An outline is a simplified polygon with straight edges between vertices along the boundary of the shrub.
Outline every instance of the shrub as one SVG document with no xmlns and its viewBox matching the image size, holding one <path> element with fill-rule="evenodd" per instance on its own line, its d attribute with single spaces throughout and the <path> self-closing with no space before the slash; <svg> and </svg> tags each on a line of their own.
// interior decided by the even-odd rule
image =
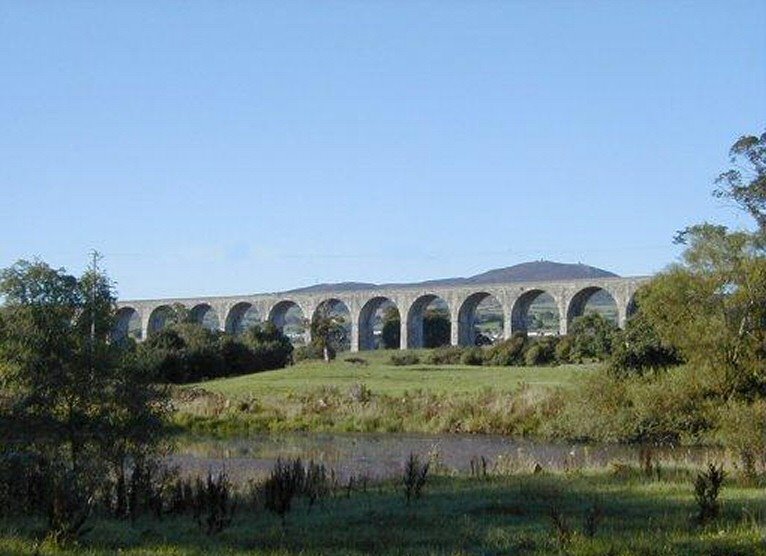
<svg viewBox="0 0 766 556">
<path fill-rule="evenodd" d="M 475 347 L 464 350 L 461 356 L 460 361 L 463 365 L 475 366 L 479 366 L 483 365 L 484 361 L 484 352 L 480 347 Z"/>
<path fill-rule="evenodd" d="M 485 358 L 485 362 L 490 365 L 499 366 L 510 366 L 522 363 L 524 349 L 527 343 L 527 335 L 523 332 L 516 332 L 510 338 L 491 347 L 487 353 Z"/>
<path fill-rule="evenodd" d="M 609 368 L 615 375 L 623 375 L 629 373 L 642 374 L 648 370 L 654 371 L 682 364 L 682 358 L 676 349 L 662 342 L 654 328 L 645 316 L 639 312 L 627 322 L 625 330 L 616 332 L 613 339 L 613 351 Z"/>
<path fill-rule="evenodd" d="M 430 348 L 435 348 L 449 344 L 451 325 L 449 315 L 440 311 L 432 310 L 427 310 L 423 317 L 423 347 Z"/>
<path fill-rule="evenodd" d="M 298 495 L 302 488 L 305 472 L 300 459 L 285 461 L 279 458 L 272 469 L 271 474 L 262 487 L 262 492 L 265 508 L 280 516 L 284 526 L 286 515 L 291 509 L 293 498 Z"/>
<path fill-rule="evenodd" d="M 526 351 L 524 355 L 524 360 L 526 365 L 531 366 L 544 365 L 552 363 L 555 358 L 555 340 L 544 338 L 535 341 Z"/>
<path fill-rule="evenodd" d="M 758 400 L 752 403 L 731 401 L 720 407 L 721 424 L 720 431 L 724 445 L 740 458 L 743 473 L 748 480 L 755 480 L 759 471 L 766 472 L 766 400 Z"/>
<path fill-rule="evenodd" d="M 232 486 L 225 472 L 221 471 L 216 477 L 209 472 L 205 481 L 197 478 L 197 504 L 195 508 L 195 518 L 200 528 L 204 528 L 207 535 L 213 535 L 222 531 L 231 524 L 236 507 L 232 494 Z"/>
<path fill-rule="evenodd" d="M 694 482 L 694 494 L 698 507 L 698 513 L 697 518 L 699 523 L 703 524 L 713 519 L 717 518 L 720 512 L 720 505 L 718 498 L 725 476 L 722 464 L 719 468 L 714 463 L 709 463 L 706 471 L 698 474 Z"/>
<path fill-rule="evenodd" d="M 310 343 L 309 345 L 301 346 L 295 349 L 293 353 L 293 359 L 296 363 L 301 361 L 310 360 L 321 360 L 324 356 L 322 348 Z"/>
<path fill-rule="evenodd" d="M 392 354 L 389 360 L 392 365 L 397 366 L 404 366 L 415 365 L 420 363 L 420 359 L 417 354 L 409 353 L 402 353 L 400 354 Z"/>
<path fill-rule="evenodd" d="M 426 362 L 433 365 L 455 365 L 460 363 L 464 350 L 463 348 L 456 346 L 443 346 L 435 349 L 427 355 Z"/>
<path fill-rule="evenodd" d="M 411 453 L 405 466 L 403 481 L 404 485 L 404 492 L 407 505 L 411 500 L 420 498 L 422 490 L 425 485 L 430 465 L 429 462 L 421 463 L 419 458 L 416 454 Z"/>
<path fill-rule="evenodd" d="M 610 322 L 598 313 L 589 313 L 574 320 L 570 332 L 573 342 L 573 356 L 578 360 L 593 359 L 603 361 L 610 358 L 614 336 L 617 330 L 616 326 Z"/>
<path fill-rule="evenodd" d="M 565 336 L 560 338 L 555 347 L 555 356 L 556 360 L 560 363 L 568 363 L 572 362 L 573 342 L 570 336 Z"/>
</svg>

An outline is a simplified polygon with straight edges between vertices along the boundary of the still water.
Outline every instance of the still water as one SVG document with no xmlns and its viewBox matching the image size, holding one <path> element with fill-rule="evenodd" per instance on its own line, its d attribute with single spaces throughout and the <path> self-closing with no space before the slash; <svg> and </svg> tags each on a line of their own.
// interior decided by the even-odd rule
<svg viewBox="0 0 766 556">
<path fill-rule="evenodd" d="M 516 439 L 497 435 L 457 435 L 296 433 L 273 435 L 256 435 L 239 438 L 220 439 L 198 436 L 182 437 L 170 459 L 185 474 L 203 474 L 224 468 L 234 481 L 265 475 L 278 458 L 299 458 L 323 463 L 341 478 L 353 476 L 375 479 L 387 478 L 400 473 L 406 460 L 411 453 L 430 459 L 443 470 L 461 473 L 469 473 L 472 460 L 476 461 L 483 457 L 488 469 L 531 470 L 537 463 L 545 469 L 558 470 L 607 467 L 619 462 L 638 466 L 641 447 L 632 445 L 555 443 Z M 682 465 L 702 466 L 709 461 L 723 461 L 724 455 L 719 449 L 703 447 L 654 447 L 651 456 L 663 466 Z"/>
</svg>

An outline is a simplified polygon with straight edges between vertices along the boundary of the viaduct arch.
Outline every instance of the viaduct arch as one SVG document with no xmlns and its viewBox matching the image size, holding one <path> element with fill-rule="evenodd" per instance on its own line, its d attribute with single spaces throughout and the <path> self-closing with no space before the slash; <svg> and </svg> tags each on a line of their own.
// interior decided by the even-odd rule
<svg viewBox="0 0 766 556">
<path fill-rule="evenodd" d="M 426 309 L 433 300 L 441 299 L 447 307 L 451 324 L 450 343 L 454 345 L 473 345 L 476 308 L 486 299 L 493 299 L 500 308 L 503 319 L 503 338 L 509 338 L 514 332 L 527 330 L 529 309 L 541 294 L 550 294 L 559 316 L 559 335 L 565 335 L 574 319 L 583 314 L 588 300 L 598 292 L 605 292 L 614 302 L 617 324 L 622 328 L 634 308 L 634 294 L 650 277 L 608 277 L 604 278 L 559 281 L 515 282 L 477 285 L 443 286 L 406 285 L 347 291 L 300 292 L 217 297 L 146 300 L 122 300 L 118 302 L 118 325 L 114 332 L 115 337 L 131 336 L 138 339 L 144 339 L 167 324 L 167 311 L 177 303 L 189 309 L 193 317 L 207 326 L 231 333 L 238 333 L 258 322 L 268 321 L 283 329 L 290 319 L 294 325 L 299 318 L 303 325 L 303 340 L 310 341 L 310 320 L 325 303 L 347 309 L 351 351 L 375 349 L 376 316 L 383 307 L 395 307 L 400 316 L 400 349 L 423 347 L 423 317 Z"/>
</svg>

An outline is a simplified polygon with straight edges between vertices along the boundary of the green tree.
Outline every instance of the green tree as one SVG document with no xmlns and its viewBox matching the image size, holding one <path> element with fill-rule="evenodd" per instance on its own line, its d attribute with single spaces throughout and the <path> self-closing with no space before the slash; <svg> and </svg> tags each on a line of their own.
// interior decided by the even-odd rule
<svg viewBox="0 0 766 556">
<path fill-rule="evenodd" d="M 619 376 L 631 374 L 642 374 L 647 371 L 654 371 L 675 366 L 683 362 L 681 356 L 673 346 L 664 343 L 644 313 L 640 312 L 629 319 L 624 330 L 617 332 L 613 342 L 613 350 L 609 368 L 611 373 Z"/>
<path fill-rule="evenodd" d="M 733 167 L 720 174 L 716 180 L 717 187 L 714 191 L 714 196 L 733 200 L 740 208 L 748 213 L 756 222 L 762 235 L 766 232 L 766 131 L 759 136 L 746 135 L 739 138 L 730 149 L 730 161 Z"/>
<path fill-rule="evenodd" d="M 766 133 L 759 136 L 742 136 L 730 149 L 732 167 L 717 177 L 714 196 L 731 200 L 756 221 L 756 231 L 732 231 L 723 226 L 705 223 L 688 227 L 678 233 L 674 241 L 685 246 L 681 261 L 655 277 L 641 295 L 639 308 L 664 345 L 675 347 L 683 358 L 696 367 L 709 368 L 717 380 L 719 392 L 725 396 L 742 395 L 749 397 L 766 394 Z"/>
<path fill-rule="evenodd" d="M 401 324 L 401 320 L 399 312 L 395 307 L 391 306 L 386 309 L 383 316 L 383 325 L 381 334 L 382 344 L 385 349 L 398 349 L 400 346 Z"/>
<path fill-rule="evenodd" d="M 437 310 L 427 310 L 423 317 L 423 345 L 427 348 L 434 348 L 450 344 L 451 323 L 449 317 L 445 312 Z"/>
<path fill-rule="evenodd" d="M 313 346 L 322 351 L 324 360 L 328 362 L 335 358 L 336 353 L 344 349 L 349 341 L 346 333 L 345 324 L 345 319 L 332 311 L 332 306 L 328 303 L 322 303 L 317 309 L 311 323 L 311 342 Z"/>
<path fill-rule="evenodd" d="M 163 391 L 152 387 L 150 377 L 144 376 L 121 344 L 108 342 L 115 320 L 115 298 L 113 286 L 103 273 L 89 272 L 79 279 L 39 261 L 20 261 L 0 274 L 0 293 L 6 299 L 0 310 L 0 381 L 4 397 L 0 418 L 4 425 L 0 430 L 4 446 L 15 452 L 34 454 L 45 471 L 49 527 L 59 541 L 76 536 L 90 512 L 97 493 L 108 487 L 108 481 L 115 473 L 115 464 L 150 456 L 161 433 Z"/>
<path fill-rule="evenodd" d="M 573 321 L 569 334 L 572 339 L 572 349 L 571 356 L 579 360 L 588 359 L 607 360 L 611 354 L 613 339 L 618 328 L 599 313 L 593 312 L 577 318 Z"/>
</svg>

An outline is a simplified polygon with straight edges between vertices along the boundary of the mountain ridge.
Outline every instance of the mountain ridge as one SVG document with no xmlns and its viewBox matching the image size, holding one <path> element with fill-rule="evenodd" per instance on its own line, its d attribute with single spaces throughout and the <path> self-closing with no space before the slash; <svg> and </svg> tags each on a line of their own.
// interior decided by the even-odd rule
<svg viewBox="0 0 766 556">
<path fill-rule="evenodd" d="M 420 282 L 379 284 L 360 282 L 325 283 L 289 290 L 283 293 L 321 293 L 331 291 L 351 292 L 361 290 L 413 286 L 454 286 L 535 281 L 549 281 L 579 279 L 613 277 L 619 277 L 616 273 L 580 263 L 564 263 L 541 260 L 539 261 L 529 261 L 506 267 L 494 269 L 471 276 L 429 280 Z"/>
</svg>

